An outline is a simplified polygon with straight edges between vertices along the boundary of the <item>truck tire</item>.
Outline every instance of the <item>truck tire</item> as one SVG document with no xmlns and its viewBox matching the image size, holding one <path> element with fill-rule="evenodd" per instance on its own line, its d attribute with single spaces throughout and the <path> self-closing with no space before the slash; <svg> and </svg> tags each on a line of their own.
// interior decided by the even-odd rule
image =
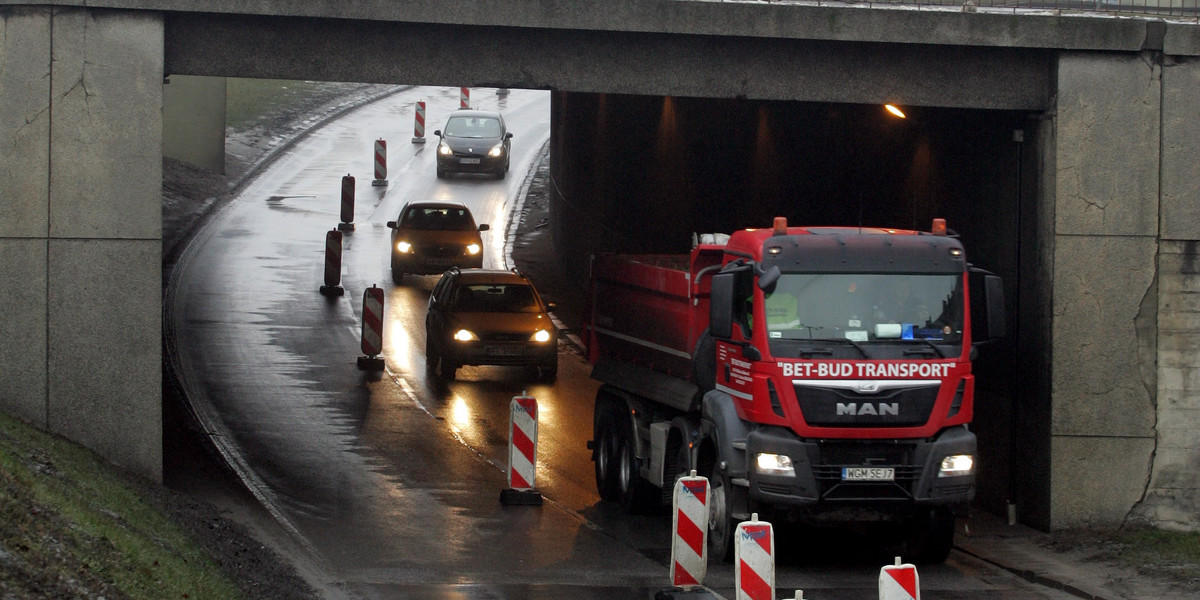
<svg viewBox="0 0 1200 600">
<path fill-rule="evenodd" d="M 594 459 L 595 475 L 597 490 L 603 501 L 616 501 L 620 498 L 616 467 L 619 461 L 618 452 L 620 441 L 612 412 L 606 410 L 600 414 L 595 433 L 595 452 Z"/>
<path fill-rule="evenodd" d="M 903 555 L 911 556 L 914 563 L 922 565 L 939 564 L 945 562 L 954 545 L 955 525 L 955 518 L 952 513 L 945 511 L 939 511 L 926 518 L 917 519 L 912 525 L 902 547 Z"/>
<path fill-rule="evenodd" d="M 647 514 L 657 508 L 660 495 L 657 489 L 641 478 L 636 455 L 636 444 L 631 424 L 625 424 L 618 429 L 621 433 L 618 446 L 616 472 L 619 496 L 622 507 L 627 514 Z"/>
<path fill-rule="evenodd" d="M 696 357 L 693 362 L 693 375 L 696 384 L 703 393 L 715 389 L 716 373 L 715 340 L 706 328 L 697 342 L 694 356 Z"/>
<path fill-rule="evenodd" d="M 710 511 L 708 540 L 709 554 L 714 560 L 727 563 L 732 562 L 734 556 L 733 541 L 736 525 L 733 518 L 730 503 L 730 493 L 732 486 L 730 479 L 727 474 L 720 469 L 718 460 L 713 460 L 708 473 L 706 475 L 709 480 L 709 505 Z"/>
</svg>

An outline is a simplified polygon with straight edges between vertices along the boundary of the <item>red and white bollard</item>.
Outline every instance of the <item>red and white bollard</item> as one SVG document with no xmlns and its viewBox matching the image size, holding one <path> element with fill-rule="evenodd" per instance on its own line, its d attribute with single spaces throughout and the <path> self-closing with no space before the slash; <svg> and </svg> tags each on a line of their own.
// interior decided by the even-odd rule
<svg viewBox="0 0 1200 600">
<path fill-rule="evenodd" d="M 327 232 L 326 237 L 324 284 L 319 288 L 320 294 L 328 296 L 340 296 L 344 295 L 344 290 L 340 285 L 342 242 L 342 234 L 339 230 L 335 229 Z"/>
<path fill-rule="evenodd" d="M 708 478 L 696 476 L 696 471 L 692 470 L 690 476 L 680 478 L 676 483 L 673 494 L 673 530 L 671 557 L 671 578 L 673 586 L 699 586 L 703 584 L 707 568 L 707 538 L 709 514 L 708 499 Z"/>
<path fill-rule="evenodd" d="M 508 488 L 501 492 L 501 501 L 505 504 L 540 505 L 544 502 L 541 495 L 535 488 L 537 429 L 537 403 L 535 398 L 524 396 L 518 396 L 513 398 L 510 404 Z"/>
<path fill-rule="evenodd" d="M 879 579 L 879 600 L 920 600 L 919 578 L 916 567 L 911 564 L 901 564 L 901 557 L 895 557 L 895 565 L 881 567 Z"/>
<path fill-rule="evenodd" d="M 374 145 L 374 174 L 375 178 L 372 182 L 372 186 L 384 186 L 388 185 L 387 176 L 387 170 L 386 161 L 387 163 L 386 141 L 382 139 L 378 139 Z"/>
<path fill-rule="evenodd" d="M 754 513 L 750 520 L 739 524 L 735 533 L 734 552 L 736 600 L 774 600 L 775 596 L 774 560 L 775 552 L 773 529 L 770 523 L 758 521 L 758 514 Z"/>
<path fill-rule="evenodd" d="M 460 109 L 470 109 L 470 91 L 468 87 L 460 87 Z"/>
<path fill-rule="evenodd" d="M 420 100 L 416 104 L 414 130 L 414 136 L 411 143 L 425 143 L 425 120 L 426 104 L 424 100 Z"/>
<path fill-rule="evenodd" d="M 364 290 L 361 342 L 361 349 L 365 356 L 358 357 L 357 364 L 359 369 L 377 371 L 384 369 L 384 359 L 379 357 L 382 347 L 382 322 L 384 303 L 383 290 L 373 284 L 371 288 Z"/>
<path fill-rule="evenodd" d="M 340 214 L 341 223 L 337 226 L 340 231 L 352 231 L 356 228 L 353 223 L 354 218 L 355 186 L 355 178 L 349 174 L 342 178 Z"/>
</svg>

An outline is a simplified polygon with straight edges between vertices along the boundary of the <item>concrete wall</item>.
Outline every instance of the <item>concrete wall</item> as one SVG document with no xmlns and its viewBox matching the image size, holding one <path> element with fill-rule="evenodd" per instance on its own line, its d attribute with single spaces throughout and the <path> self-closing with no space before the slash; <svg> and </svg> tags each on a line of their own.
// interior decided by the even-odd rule
<svg viewBox="0 0 1200 600">
<path fill-rule="evenodd" d="M 1119 524 L 1144 494 L 1155 449 L 1155 323 L 1157 311 L 1156 264 L 1158 225 L 1159 122 L 1161 69 L 1147 56 L 1134 54 L 1067 53 L 1059 56 L 1055 156 L 1052 360 L 1051 527 Z"/>
<path fill-rule="evenodd" d="M 1135 518 L 1168 528 L 1194 530 L 1197 526 L 1197 501 L 1200 497 L 1200 403 L 1200 227 L 1200 123 L 1200 61 L 1171 60 L 1162 70 L 1162 142 L 1161 239 L 1158 260 L 1158 366 L 1156 426 L 1157 440 L 1153 468 L 1145 497 L 1134 513 Z"/>
<path fill-rule="evenodd" d="M 181 75 L 171 75 L 163 89 L 163 131 L 162 148 L 163 156 L 175 159 L 219 173 L 225 173 L 226 78 L 220 77 L 201 77 Z"/>
<path fill-rule="evenodd" d="M 6 312 L 0 330 L 7 342 L 0 346 L 0 408 L 37 426 L 88 446 L 118 465 L 154 479 L 161 479 L 161 131 L 163 26 L 161 16 L 152 13 L 16 7 L 0 11 L 0 156 L 0 205 L 6 218 L 0 220 L 0 303 Z"/>
</svg>

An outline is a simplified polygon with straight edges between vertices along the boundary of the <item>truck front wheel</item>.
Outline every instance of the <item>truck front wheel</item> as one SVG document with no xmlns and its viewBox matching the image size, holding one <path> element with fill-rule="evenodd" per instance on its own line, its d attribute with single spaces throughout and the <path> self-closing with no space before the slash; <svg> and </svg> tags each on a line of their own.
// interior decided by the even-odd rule
<svg viewBox="0 0 1200 600">
<path fill-rule="evenodd" d="M 913 557 L 913 561 L 918 564 L 939 564 L 945 561 L 954 545 L 955 525 L 955 516 L 948 511 L 937 511 L 927 517 L 918 519 L 912 524 L 903 546 L 903 554 Z"/>
<path fill-rule="evenodd" d="M 708 542 L 710 556 L 715 560 L 728 563 L 733 560 L 733 536 L 735 528 L 731 507 L 731 483 L 728 476 L 719 468 L 719 461 L 713 460 L 707 476 L 709 480 L 709 504 L 710 508 Z"/>
</svg>

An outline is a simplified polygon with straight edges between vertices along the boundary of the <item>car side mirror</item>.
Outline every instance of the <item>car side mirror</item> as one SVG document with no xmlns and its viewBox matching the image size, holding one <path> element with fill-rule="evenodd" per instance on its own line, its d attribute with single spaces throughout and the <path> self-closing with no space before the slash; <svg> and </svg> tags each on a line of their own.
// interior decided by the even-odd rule
<svg viewBox="0 0 1200 600">
<path fill-rule="evenodd" d="M 482 232 L 485 231 L 489 231 L 490 228 L 488 224 L 480 224 L 478 228 L 478 230 Z"/>
<path fill-rule="evenodd" d="M 554 302 L 547 302 L 546 305 L 547 311 L 553 311 L 557 309 L 557 304 Z"/>
<path fill-rule="evenodd" d="M 505 135 L 505 139 L 510 139 L 513 137 L 513 133 L 510 132 Z"/>
<path fill-rule="evenodd" d="M 387 223 L 387 227 L 393 229 L 397 228 L 397 222 L 395 221 L 388 221 Z"/>
<path fill-rule="evenodd" d="M 433 132 L 435 136 L 440 137 L 438 138 L 442 137 L 442 133 L 440 129 L 438 130 L 436 130 Z"/>
</svg>

